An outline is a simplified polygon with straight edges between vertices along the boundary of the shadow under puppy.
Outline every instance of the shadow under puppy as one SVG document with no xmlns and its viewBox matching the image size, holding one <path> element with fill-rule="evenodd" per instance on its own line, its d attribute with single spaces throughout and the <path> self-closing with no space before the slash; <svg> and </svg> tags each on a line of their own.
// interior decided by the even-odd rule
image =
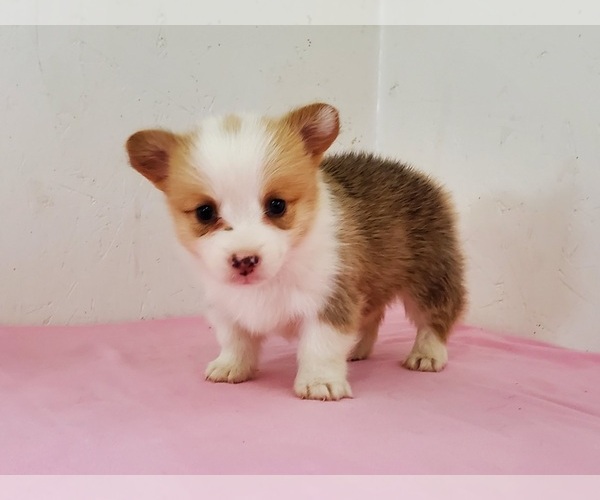
<svg viewBox="0 0 600 500">
<path fill-rule="evenodd" d="M 165 194 L 180 243 L 189 251 L 206 287 L 208 320 L 213 326 L 221 346 L 220 355 L 208 365 L 205 375 L 211 382 L 244 382 L 255 375 L 262 341 L 270 335 L 298 336 L 298 369 L 293 389 L 300 398 L 334 400 L 353 396 L 347 378 L 347 361 L 363 359 L 370 355 L 387 306 L 400 298 L 417 329 L 416 341 L 404 365 L 412 370 L 439 371 L 447 364 L 446 341 L 452 327 L 464 309 L 463 259 L 457 237 L 452 205 L 446 193 L 428 177 L 405 165 L 366 154 L 323 155 L 339 134 L 339 112 L 330 105 L 318 103 L 293 110 L 281 117 L 233 116 L 207 118 L 194 130 L 180 135 L 164 130 L 144 130 L 131 135 L 126 145 L 131 165 Z"/>
</svg>

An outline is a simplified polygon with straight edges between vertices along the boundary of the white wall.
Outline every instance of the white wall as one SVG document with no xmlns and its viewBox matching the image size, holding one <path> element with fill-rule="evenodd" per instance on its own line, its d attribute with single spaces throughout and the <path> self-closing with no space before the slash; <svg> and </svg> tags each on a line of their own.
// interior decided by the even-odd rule
<svg viewBox="0 0 600 500">
<path fill-rule="evenodd" d="M 345 128 L 337 147 L 373 148 L 410 162 L 442 179 L 455 194 L 468 256 L 471 309 L 469 322 L 580 348 L 600 350 L 596 321 L 600 304 L 600 269 L 597 263 L 600 247 L 600 99 L 600 32 L 597 28 L 457 27 L 353 27 L 212 27 L 0 27 L 1 166 L 0 171 L 0 322 L 38 324 L 120 320 L 197 313 L 197 294 L 169 239 L 169 222 L 160 194 L 127 166 L 122 142 L 140 127 L 159 125 L 183 128 L 205 113 L 254 109 L 274 112 L 315 99 L 327 100 L 341 108 Z"/>
<path fill-rule="evenodd" d="M 600 29 L 591 27 L 420 27 L 385 27 L 383 37 L 379 94 L 378 149 L 404 159 L 440 177 L 454 193 L 459 207 L 469 263 L 469 281 L 471 296 L 470 322 L 583 349 L 600 351 L 600 263 Z"/>
<path fill-rule="evenodd" d="M 197 295 L 170 241 L 170 224 L 160 193 L 127 165 L 123 146 L 127 136 L 142 127 L 159 125 L 181 129 L 207 113 L 248 110 L 278 113 L 291 106 L 317 100 L 327 100 L 343 109 L 345 125 L 338 147 L 373 147 L 375 134 L 378 28 L 344 27 L 161 27 L 4 27 L 0 27 L 0 104 L 3 114 L 0 123 L 0 218 L 0 323 L 48 324 L 108 321 L 198 313 Z"/>
</svg>

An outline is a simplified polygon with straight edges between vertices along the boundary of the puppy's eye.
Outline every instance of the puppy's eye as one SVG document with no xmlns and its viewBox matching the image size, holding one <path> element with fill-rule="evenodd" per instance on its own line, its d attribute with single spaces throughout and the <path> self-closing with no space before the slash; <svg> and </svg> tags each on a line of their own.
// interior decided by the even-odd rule
<svg viewBox="0 0 600 500">
<path fill-rule="evenodd" d="M 200 223 L 204 224 L 208 224 L 215 221 L 217 218 L 217 213 L 216 208 L 210 204 L 200 205 L 197 209 L 196 207 L 195 213 L 196 217 Z"/>
<path fill-rule="evenodd" d="M 276 198 L 268 201 L 266 205 L 266 214 L 270 217 L 275 218 L 283 216 L 286 210 L 287 206 L 285 201 L 281 199 Z"/>
</svg>

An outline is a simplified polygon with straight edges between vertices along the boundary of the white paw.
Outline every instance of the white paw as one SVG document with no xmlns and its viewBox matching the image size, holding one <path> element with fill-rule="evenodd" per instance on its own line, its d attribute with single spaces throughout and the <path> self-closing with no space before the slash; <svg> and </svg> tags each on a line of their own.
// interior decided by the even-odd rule
<svg viewBox="0 0 600 500">
<path fill-rule="evenodd" d="M 253 367 L 245 363 L 236 363 L 218 358 L 209 363 L 205 371 L 205 376 L 207 380 L 214 382 L 241 383 L 254 377 L 255 371 Z"/>
<path fill-rule="evenodd" d="M 411 352 L 402 365 L 411 370 L 430 372 L 439 372 L 445 367 L 448 361 L 448 356 L 446 346 L 433 331 L 427 329 L 418 332 L 416 340 Z"/>
<path fill-rule="evenodd" d="M 403 366 L 411 370 L 429 372 L 438 372 L 442 370 L 447 363 L 447 359 L 428 356 L 417 353 L 411 353 L 404 362 Z"/>
<path fill-rule="evenodd" d="M 326 401 L 336 401 L 345 398 L 352 398 L 352 392 L 350 386 L 346 379 L 332 380 L 314 378 L 309 380 L 303 379 L 297 379 L 294 385 L 294 389 L 297 396 L 303 399 L 308 399 Z"/>
</svg>

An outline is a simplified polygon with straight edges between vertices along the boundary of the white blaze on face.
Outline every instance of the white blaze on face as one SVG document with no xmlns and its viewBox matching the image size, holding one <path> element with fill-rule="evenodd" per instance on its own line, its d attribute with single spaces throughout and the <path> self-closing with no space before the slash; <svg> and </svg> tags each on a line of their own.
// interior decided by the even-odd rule
<svg viewBox="0 0 600 500">
<path fill-rule="evenodd" d="M 204 122 L 196 138 L 191 159 L 193 164 L 201 173 L 217 204 L 218 215 L 231 230 L 219 229 L 198 239 L 194 244 L 194 252 L 200 259 L 209 273 L 219 280 L 226 282 L 238 279 L 240 274 L 231 266 L 232 257 L 258 256 L 261 262 L 246 281 L 259 281 L 272 278 L 280 269 L 290 245 L 289 234 L 266 221 L 263 196 L 264 168 L 273 138 L 260 118 L 246 115 L 240 118 L 239 125 L 235 130 L 224 126 L 223 119 L 210 119 Z"/>
</svg>

